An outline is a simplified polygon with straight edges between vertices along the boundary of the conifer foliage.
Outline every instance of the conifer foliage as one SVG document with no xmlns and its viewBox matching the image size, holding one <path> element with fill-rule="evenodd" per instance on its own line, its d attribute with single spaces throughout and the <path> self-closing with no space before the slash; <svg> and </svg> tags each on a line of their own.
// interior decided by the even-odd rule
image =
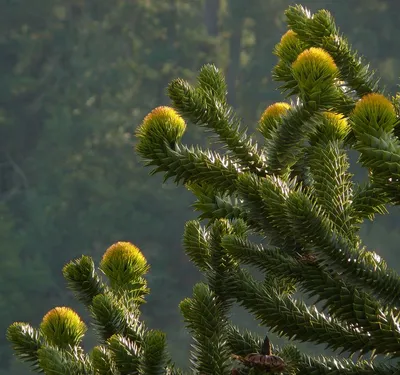
<svg viewBox="0 0 400 375">
<path fill-rule="evenodd" d="M 248 135 L 226 100 L 227 88 L 222 73 L 212 65 L 202 67 L 195 87 L 182 79 L 173 80 L 167 89 L 173 107 L 158 107 L 147 116 L 137 130 L 137 151 L 153 169 L 152 173 L 164 173 L 164 177 L 185 185 L 196 197 L 195 209 L 200 212 L 199 219 L 186 223 L 183 241 L 185 250 L 191 260 L 203 273 L 206 281 L 195 285 L 192 297 L 181 301 L 180 309 L 193 339 L 190 361 L 193 373 L 211 375 L 280 373 L 287 374 L 399 374 L 400 338 L 399 318 L 400 278 L 376 253 L 367 249 L 359 235 L 360 224 L 378 214 L 386 214 L 388 205 L 400 205 L 399 99 L 385 97 L 373 75 L 338 30 L 329 12 L 323 10 L 313 14 L 299 5 L 286 10 L 288 29 L 273 52 L 280 58 L 272 74 L 290 102 L 271 104 L 262 115 L 257 128 L 265 140 L 259 145 Z M 14 323 L 6 333 L 18 357 L 31 363 L 34 369 L 45 374 L 181 374 L 167 354 L 164 334 L 146 327 L 140 319 L 140 307 L 148 291 L 144 277 L 149 267 L 139 249 L 129 243 L 120 242 L 107 249 L 99 268 L 110 280 L 106 285 L 98 276 L 92 259 L 85 256 L 66 265 L 63 271 L 70 287 L 90 311 L 101 343 L 88 355 L 80 345 L 86 327 L 77 314 L 66 307 L 55 308 L 46 314 L 38 330 L 25 323 Z M 230 322 L 230 309 L 235 302 L 246 308 L 265 329 L 290 339 L 324 345 L 342 357 L 313 357 L 302 353 L 292 344 L 280 348 L 270 343 L 268 339 L 241 330 Z M 211 130 L 223 147 L 220 152 L 185 146 L 181 141 L 187 127 L 186 122 Z M 349 171 L 349 149 L 359 152 L 359 163 L 369 171 L 369 180 L 362 184 L 355 183 Z M 294 296 L 297 290 L 314 299 L 314 304 L 309 306 Z M 250 265 L 263 272 L 264 280 L 257 280 L 245 266 Z"/>
</svg>

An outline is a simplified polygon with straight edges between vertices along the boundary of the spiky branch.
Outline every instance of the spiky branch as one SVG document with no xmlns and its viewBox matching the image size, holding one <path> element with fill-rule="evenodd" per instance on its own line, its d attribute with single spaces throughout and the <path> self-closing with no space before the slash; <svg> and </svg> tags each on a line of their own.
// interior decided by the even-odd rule
<svg viewBox="0 0 400 375">
<path fill-rule="evenodd" d="M 201 68 L 196 86 L 178 78 L 169 85 L 168 92 L 174 107 L 158 107 L 148 114 L 136 131 L 138 153 L 153 169 L 152 173 L 165 173 L 163 177 L 185 185 L 197 198 L 193 208 L 201 212 L 199 219 L 186 223 L 183 239 L 184 248 L 191 260 L 205 276 L 205 282 L 194 286 L 192 297 L 179 304 L 187 326 L 194 339 L 190 358 L 193 371 L 198 374 L 220 375 L 258 373 L 317 374 L 399 374 L 400 365 L 374 362 L 374 355 L 381 354 L 396 360 L 400 355 L 400 277 L 375 253 L 367 249 L 360 238 L 359 229 L 363 221 L 388 212 L 386 206 L 400 204 L 400 172 L 399 105 L 382 94 L 373 75 L 338 30 L 329 12 L 320 11 L 313 15 L 301 6 L 288 8 L 286 13 L 289 29 L 273 51 L 279 60 L 273 72 L 273 78 L 281 83 L 281 89 L 291 101 L 272 104 L 263 112 L 257 127 L 265 139 L 264 145 L 256 145 L 225 100 L 227 88 L 223 74 L 211 64 Z M 148 329 L 140 319 L 140 307 L 148 291 L 144 277 L 149 267 L 136 246 L 119 242 L 106 251 L 99 268 L 108 278 L 109 286 L 101 280 L 90 257 L 84 257 L 69 264 L 63 269 L 68 285 L 91 313 L 101 343 L 87 356 L 79 345 L 86 327 L 74 311 L 66 308 L 55 308 L 45 316 L 39 330 L 18 322 L 9 328 L 8 336 L 18 357 L 31 363 L 34 369 L 49 374 L 183 374 L 169 359 L 165 349 L 165 336 L 160 332 Z M 291 344 L 280 348 L 264 344 L 270 340 L 241 331 L 230 323 L 230 309 L 234 302 L 244 306 L 263 327 L 289 339 L 320 344 L 341 353 L 371 355 L 370 361 L 309 356 L 301 353 Z M 214 133 L 223 147 L 220 152 L 185 146 L 181 139 L 186 130 L 185 119 Z M 359 164 L 370 172 L 368 181 L 361 185 L 353 182 L 347 155 L 350 148 L 360 153 Z M 311 306 L 293 296 L 298 290 L 315 299 L 315 304 Z M 253 266 L 263 273 L 264 281 L 257 281 L 244 266 Z"/>
</svg>

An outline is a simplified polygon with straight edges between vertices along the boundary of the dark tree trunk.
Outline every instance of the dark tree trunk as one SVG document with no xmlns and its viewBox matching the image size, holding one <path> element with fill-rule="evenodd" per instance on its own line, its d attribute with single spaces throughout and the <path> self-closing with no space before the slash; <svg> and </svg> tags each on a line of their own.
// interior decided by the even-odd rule
<svg viewBox="0 0 400 375">
<path fill-rule="evenodd" d="M 207 31 L 208 35 L 215 37 L 217 37 L 219 32 L 218 21 L 218 15 L 220 7 L 220 0 L 205 0 L 204 5 L 204 21 Z"/>
<path fill-rule="evenodd" d="M 168 0 L 168 10 L 164 16 L 165 18 L 159 17 L 164 20 L 164 24 L 166 28 L 166 40 L 164 48 L 164 58 L 161 63 L 160 70 L 165 62 L 170 62 L 175 60 L 176 52 L 176 44 L 179 38 L 178 36 L 177 29 L 179 20 L 178 17 L 177 0 Z M 166 105 L 170 102 L 166 95 L 166 88 L 170 81 L 175 78 L 174 73 L 170 73 L 163 76 L 162 83 L 159 87 L 158 96 L 158 102 L 161 105 Z M 174 62 L 177 66 L 181 65 L 179 59 Z"/>
<path fill-rule="evenodd" d="M 244 21 L 246 16 L 246 8 L 244 3 L 240 0 L 230 0 L 228 3 L 230 16 L 229 25 L 230 30 L 229 49 L 229 63 L 227 71 L 228 99 L 229 104 L 236 108 L 236 85 L 240 67 L 241 41 Z"/>
</svg>

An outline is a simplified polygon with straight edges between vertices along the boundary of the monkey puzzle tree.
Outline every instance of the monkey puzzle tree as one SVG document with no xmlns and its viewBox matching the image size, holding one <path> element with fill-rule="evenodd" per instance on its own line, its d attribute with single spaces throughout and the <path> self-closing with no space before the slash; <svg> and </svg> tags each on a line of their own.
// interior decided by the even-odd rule
<svg viewBox="0 0 400 375">
<path fill-rule="evenodd" d="M 384 356 L 396 360 L 400 355 L 400 330 L 399 326 L 400 278 L 375 252 L 367 250 L 358 234 L 362 222 L 386 211 L 387 205 L 400 205 L 399 98 L 385 98 L 373 76 L 338 31 L 330 14 L 323 10 L 312 15 L 300 6 L 288 8 L 286 15 L 289 29 L 274 50 L 279 59 L 273 74 L 287 96 L 296 98 L 289 103 L 276 103 L 267 108 L 261 117 L 258 128 L 265 140 L 265 145 L 258 145 L 248 136 L 226 100 L 227 88 L 222 74 L 213 65 L 206 66 L 200 71 L 196 87 L 181 79 L 173 80 L 167 89 L 174 107 L 158 107 L 147 116 L 137 130 L 137 151 L 154 169 L 152 173 L 164 172 L 165 179 L 174 178 L 176 183 L 183 183 L 196 197 L 195 209 L 201 212 L 199 219 L 186 223 L 183 240 L 186 253 L 206 277 L 206 282 L 194 285 L 193 296 L 182 301 L 179 307 L 194 341 L 190 361 L 196 374 L 284 373 L 289 374 L 399 374 L 400 367 L 396 362 L 386 363 L 379 358 Z M 109 285 L 104 284 L 95 272 L 93 261 L 85 256 L 64 267 L 64 275 L 77 297 L 90 309 L 102 344 L 87 355 L 79 344 L 86 328 L 76 314 L 67 308 L 57 308 L 46 314 L 39 330 L 25 323 L 15 323 L 8 329 L 8 336 L 19 358 L 33 362 L 34 368 L 47 374 L 178 374 L 165 352 L 165 338 L 162 333 L 147 329 L 140 319 L 139 308 L 147 291 L 144 275 L 149 267 L 138 249 L 129 243 L 117 243 L 107 250 L 99 267 L 109 280 Z M 344 358 L 305 355 L 291 344 L 279 348 L 270 345 L 269 340 L 241 330 L 230 322 L 230 308 L 236 303 L 244 306 L 265 329 L 290 339 L 324 345 L 328 348 L 346 354 Z M 186 146 L 181 141 L 186 129 L 185 120 L 214 132 L 225 149 L 224 153 Z M 355 184 L 349 171 L 348 153 L 352 149 L 359 153 L 359 163 L 370 172 L 366 184 Z M 295 291 L 314 298 L 311 307 L 296 299 Z M 250 265 L 262 271 L 263 279 L 258 281 L 243 265 Z M 360 359 L 369 353 L 369 360 Z M 359 359 L 351 359 L 358 352 Z"/>
</svg>

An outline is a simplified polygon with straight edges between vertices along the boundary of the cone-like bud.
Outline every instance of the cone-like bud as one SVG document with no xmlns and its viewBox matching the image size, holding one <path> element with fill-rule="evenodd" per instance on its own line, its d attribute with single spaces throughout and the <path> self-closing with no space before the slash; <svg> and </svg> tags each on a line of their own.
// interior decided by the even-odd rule
<svg viewBox="0 0 400 375">
<path fill-rule="evenodd" d="M 371 127 L 375 130 L 381 129 L 388 133 L 392 131 L 397 122 L 395 109 L 391 101 L 381 94 L 376 93 L 372 93 L 364 96 L 358 101 L 351 115 L 351 120 L 353 121 L 355 130 L 362 133 L 369 127 Z"/>
<path fill-rule="evenodd" d="M 290 104 L 283 102 L 277 102 L 267 107 L 263 113 L 260 119 L 258 126 L 258 130 L 262 133 L 265 138 L 271 138 L 271 136 L 281 122 L 282 117 L 290 108 Z"/>
<path fill-rule="evenodd" d="M 298 37 L 296 33 L 292 30 L 288 30 L 282 37 L 279 43 L 275 46 L 274 53 L 282 60 L 286 62 L 293 63 L 297 57 L 306 47 L 302 41 Z"/>
<path fill-rule="evenodd" d="M 317 128 L 317 132 L 313 134 L 310 138 L 310 143 L 313 144 L 320 142 L 327 142 L 333 140 L 337 140 L 344 141 L 350 130 L 350 127 L 346 118 L 341 114 L 336 113 L 332 112 L 322 112 L 319 116 L 314 119 L 318 122 Z"/>
<path fill-rule="evenodd" d="M 148 271 L 149 267 L 145 258 L 139 249 L 129 242 L 117 242 L 108 248 L 103 257 L 100 263 L 100 270 L 110 279 L 111 285 L 116 287 L 125 285 L 138 280 L 141 277 Z"/>
<path fill-rule="evenodd" d="M 341 99 L 340 92 L 335 84 L 335 80 L 338 76 L 339 70 L 333 59 L 328 52 L 320 48 L 316 48 L 312 47 L 304 51 L 300 54 L 292 65 L 292 74 L 294 79 L 297 83 L 297 88 L 299 91 L 299 95 L 303 102 L 307 105 L 308 109 L 316 110 L 324 108 L 329 108 L 336 105 Z"/>
<path fill-rule="evenodd" d="M 182 138 L 186 128 L 186 124 L 182 117 L 171 107 L 161 106 L 154 109 L 146 116 L 141 124 L 136 131 L 136 135 L 139 140 L 137 147 L 137 151 L 142 157 L 152 159 L 154 154 L 155 147 L 159 146 L 163 147 L 165 141 L 171 147 Z"/>
<path fill-rule="evenodd" d="M 274 54 L 278 56 L 279 60 L 277 64 L 272 71 L 274 80 L 281 82 L 286 82 L 281 88 L 285 91 L 289 91 L 289 95 L 297 95 L 298 93 L 291 69 L 291 65 L 297 58 L 300 53 L 306 49 L 305 45 L 298 37 L 296 33 L 292 30 L 288 30 L 282 37 L 279 43 L 275 46 L 274 50 Z"/>
<path fill-rule="evenodd" d="M 292 65 L 293 71 L 300 82 L 305 81 L 311 76 L 315 78 L 316 84 L 319 80 L 332 77 L 332 78 L 336 77 L 338 72 L 338 68 L 330 54 L 321 48 L 312 47 L 299 54 L 299 55 Z"/>
<path fill-rule="evenodd" d="M 43 334 L 50 343 L 61 348 L 65 348 L 69 345 L 74 346 L 79 345 L 87 329 L 86 325 L 75 311 L 67 307 L 56 307 L 48 312 L 43 318 L 40 327 Z"/>
</svg>

